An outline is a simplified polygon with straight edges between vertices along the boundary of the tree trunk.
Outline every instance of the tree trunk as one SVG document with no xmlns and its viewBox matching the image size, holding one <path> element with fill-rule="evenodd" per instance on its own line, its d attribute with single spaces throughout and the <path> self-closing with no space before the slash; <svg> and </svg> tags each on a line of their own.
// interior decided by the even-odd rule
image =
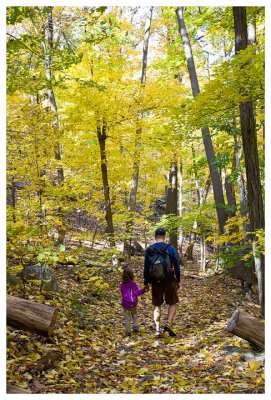
<svg viewBox="0 0 271 400">
<path fill-rule="evenodd" d="M 182 193 L 183 180 L 182 161 L 181 163 L 179 173 L 179 196 L 179 202 L 178 206 L 179 210 L 179 216 L 181 219 L 182 215 L 182 211 L 183 203 L 182 198 L 183 200 Z M 181 227 L 179 230 L 178 241 L 178 252 L 180 260 L 182 261 L 182 256 L 183 234 Z"/>
<path fill-rule="evenodd" d="M 193 260 L 193 250 L 195 242 L 195 235 L 196 234 L 192 233 L 190 242 L 186 250 L 185 254 L 185 258 L 187 258 L 189 260 Z"/>
<path fill-rule="evenodd" d="M 265 343 L 265 326 L 264 321 L 256 318 L 244 311 L 237 309 L 233 314 L 227 326 L 226 330 L 232 333 L 237 336 L 242 338 L 264 349 Z"/>
<path fill-rule="evenodd" d="M 251 229 L 253 233 L 254 251 L 257 247 L 257 237 L 254 232 L 258 229 L 264 229 L 265 224 L 261 185 L 257 143 L 257 137 L 253 112 L 253 104 L 247 101 L 239 105 L 242 139 L 243 144 L 246 170 L 248 204 Z M 246 7 L 233 7 L 235 34 L 235 49 L 236 53 L 247 48 L 248 43 L 247 32 L 246 11 Z M 265 300 L 265 288 L 264 284 L 265 268 L 265 262 L 262 254 L 259 259 L 255 257 L 255 267 L 258 281 L 259 293 L 259 299 L 262 315 L 265 313 L 265 308 L 264 304 Z"/>
<path fill-rule="evenodd" d="M 202 235 L 200 238 L 201 257 L 201 271 L 205 272 L 206 268 L 206 250 L 205 235 Z"/>
<path fill-rule="evenodd" d="M 53 6 L 48 7 L 48 50 L 45 54 L 46 69 L 47 87 L 47 91 L 50 103 L 51 110 L 54 114 L 55 118 L 52 125 L 54 129 L 56 138 L 60 137 L 59 136 L 59 130 L 58 113 L 56 101 L 52 84 L 52 55 L 54 50 L 53 45 L 53 33 L 54 29 L 52 12 Z M 60 244 L 64 243 L 65 234 L 64 223 L 64 216 L 61 207 L 58 207 L 58 216 L 62 224 L 63 225 L 58 227 L 58 243 Z M 57 161 L 61 161 L 61 146 L 57 138 L 54 148 L 55 148 L 55 158 Z M 64 180 L 64 174 L 63 167 L 61 166 L 57 168 L 58 185 L 62 184 Z"/>
<path fill-rule="evenodd" d="M 228 214 L 229 218 L 231 218 L 235 216 L 236 206 L 236 200 L 234 186 L 232 181 L 230 180 L 230 176 L 226 176 L 225 180 L 225 184 L 226 194 L 228 205 Z"/>
<path fill-rule="evenodd" d="M 239 171 L 237 177 L 237 181 L 240 197 L 240 212 L 242 217 L 244 217 L 247 213 L 247 201 L 245 193 L 245 190 L 243 186 L 242 179 L 242 174 L 240 170 L 240 157 L 238 151 L 237 131 L 236 124 L 236 117 L 237 116 L 233 115 L 233 125 L 234 139 L 235 147 L 234 145 L 236 169 Z M 243 227 L 245 236 L 247 229 L 245 223 Z"/>
<path fill-rule="evenodd" d="M 52 65 L 52 58 L 54 50 L 53 41 L 54 26 L 53 21 L 52 11 L 54 7 L 49 5 L 47 14 L 48 28 L 48 38 L 47 36 L 48 47 L 46 44 L 45 30 L 45 25 L 43 25 L 44 34 L 45 35 L 41 36 L 32 17 L 30 17 L 37 35 L 40 37 L 43 49 L 44 57 L 44 64 L 46 80 L 47 88 L 47 93 L 50 105 L 50 108 L 53 114 L 54 118 L 52 124 L 54 130 L 56 141 L 54 146 L 55 158 L 57 161 L 61 161 L 61 146 L 59 140 L 59 132 L 58 113 L 57 106 L 52 83 L 53 78 Z M 58 207 L 58 216 L 62 226 L 58 226 L 58 242 L 59 244 L 64 242 L 65 235 L 64 224 L 64 218 L 63 213 L 61 207 Z M 57 167 L 58 184 L 61 185 L 64 180 L 64 174 L 63 167 Z"/>
<path fill-rule="evenodd" d="M 109 237 L 110 246 L 113 247 L 115 246 L 114 231 L 112 212 L 111 206 L 110 193 L 108 177 L 107 165 L 106 150 L 105 145 L 106 147 L 106 126 L 104 120 L 101 127 L 98 120 L 97 123 L 97 135 L 99 143 L 100 151 L 101 163 L 101 167 L 103 186 L 104 195 L 105 203 L 106 215 L 105 217 L 107 225 L 107 233 Z"/>
<path fill-rule="evenodd" d="M 143 128 L 139 127 L 136 132 L 135 149 L 134 156 L 132 181 L 132 185 L 129 197 L 128 210 L 128 217 L 126 225 L 126 235 L 127 237 L 124 241 L 124 253 L 126 258 L 130 260 L 131 254 L 131 236 L 133 229 L 134 223 L 136 204 L 137 191 L 138 187 L 139 177 L 140 156 L 140 152 L 139 148 L 142 129 Z M 142 64 L 140 82 L 143 90 L 146 80 L 146 74 L 148 51 L 150 31 L 152 18 L 153 7 L 150 7 L 148 13 L 146 20 L 145 27 L 143 43 L 143 47 Z M 139 114 L 139 119 L 143 118 L 143 114 Z"/>
<path fill-rule="evenodd" d="M 202 134 L 205 151 L 210 171 L 212 182 L 217 214 L 220 233 L 224 232 L 224 228 L 227 219 L 227 215 L 224 208 L 225 204 L 222 185 L 220 178 L 219 173 L 214 164 L 215 156 L 212 142 L 210 134 L 209 128 L 205 127 L 207 128 L 202 128 Z M 183 16 L 183 7 L 177 7 L 176 11 L 178 23 L 179 31 L 183 42 L 187 63 L 190 79 L 192 91 L 194 98 L 200 93 L 200 91 L 196 71 L 190 41 L 186 29 Z"/>
<path fill-rule="evenodd" d="M 14 211 L 12 217 L 13 222 L 15 223 L 16 221 L 15 213 L 16 207 L 16 187 L 14 179 L 14 177 L 12 177 L 11 180 L 11 192 L 10 201 L 11 206 Z M 9 204 L 9 201 L 7 201 L 8 202 Z"/>
<path fill-rule="evenodd" d="M 12 296 L 7 295 L 7 324 L 11 326 L 32 331 L 36 331 L 45 336 L 51 336 L 53 332 L 55 325 L 57 314 L 57 309 L 53 307 Z"/>
<path fill-rule="evenodd" d="M 167 201 L 167 205 L 166 212 L 167 214 L 171 214 L 177 216 L 178 214 L 178 175 L 177 170 L 178 170 L 176 158 L 175 156 L 174 159 L 171 164 L 171 167 L 169 177 L 169 183 Z M 175 232 L 171 232 L 169 235 L 169 243 L 174 246 L 177 251 L 178 251 L 177 242 L 177 231 Z"/>
</svg>

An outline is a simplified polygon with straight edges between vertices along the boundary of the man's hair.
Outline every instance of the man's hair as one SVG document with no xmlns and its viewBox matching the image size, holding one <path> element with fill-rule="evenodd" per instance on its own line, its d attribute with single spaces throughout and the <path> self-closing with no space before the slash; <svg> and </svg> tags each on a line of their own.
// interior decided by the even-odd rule
<svg viewBox="0 0 271 400">
<path fill-rule="evenodd" d="M 130 282 L 128 281 L 134 280 L 134 273 L 131 267 L 127 266 L 124 266 L 124 267 L 122 275 L 122 282 L 125 283 Z"/>
</svg>

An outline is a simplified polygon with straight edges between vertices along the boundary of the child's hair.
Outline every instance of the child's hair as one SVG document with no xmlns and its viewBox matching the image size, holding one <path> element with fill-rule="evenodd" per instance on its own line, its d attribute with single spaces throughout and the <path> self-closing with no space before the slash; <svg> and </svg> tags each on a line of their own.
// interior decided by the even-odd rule
<svg viewBox="0 0 271 400">
<path fill-rule="evenodd" d="M 124 283 L 128 282 L 134 279 L 134 273 L 132 269 L 132 268 L 127 265 L 125 266 L 123 266 L 122 281 Z"/>
</svg>

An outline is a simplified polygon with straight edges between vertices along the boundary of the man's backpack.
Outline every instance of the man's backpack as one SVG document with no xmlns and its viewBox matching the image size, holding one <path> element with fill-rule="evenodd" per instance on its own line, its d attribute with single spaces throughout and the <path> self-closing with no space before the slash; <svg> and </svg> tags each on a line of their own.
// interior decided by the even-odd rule
<svg viewBox="0 0 271 400">
<path fill-rule="evenodd" d="M 168 277 L 171 266 L 170 258 L 168 251 L 168 244 L 166 244 L 162 247 L 158 247 L 154 245 L 149 246 L 147 250 L 148 262 L 149 266 L 148 275 L 151 282 L 152 283 L 166 282 Z"/>
</svg>

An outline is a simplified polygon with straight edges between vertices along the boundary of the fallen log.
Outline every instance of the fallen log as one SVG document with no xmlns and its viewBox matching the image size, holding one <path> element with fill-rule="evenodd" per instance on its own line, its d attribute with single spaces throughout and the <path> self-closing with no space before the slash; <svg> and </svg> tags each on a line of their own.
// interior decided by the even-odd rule
<svg viewBox="0 0 271 400">
<path fill-rule="evenodd" d="M 264 349 L 265 341 L 265 326 L 264 321 L 258 319 L 244 311 L 240 309 L 236 309 L 233 314 L 226 328 L 227 331 L 252 343 Z"/>
<path fill-rule="evenodd" d="M 7 384 L 6 389 L 6 393 L 9 394 L 31 394 L 32 392 L 28 389 L 20 388 L 19 386 L 15 386 L 13 385 Z"/>
<path fill-rule="evenodd" d="M 37 332 L 45 336 L 50 337 L 54 329 L 57 315 L 57 309 L 54 307 L 27 300 L 13 296 L 7 294 L 7 324 L 14 327 L 18 328 Z"/>
</svg>

